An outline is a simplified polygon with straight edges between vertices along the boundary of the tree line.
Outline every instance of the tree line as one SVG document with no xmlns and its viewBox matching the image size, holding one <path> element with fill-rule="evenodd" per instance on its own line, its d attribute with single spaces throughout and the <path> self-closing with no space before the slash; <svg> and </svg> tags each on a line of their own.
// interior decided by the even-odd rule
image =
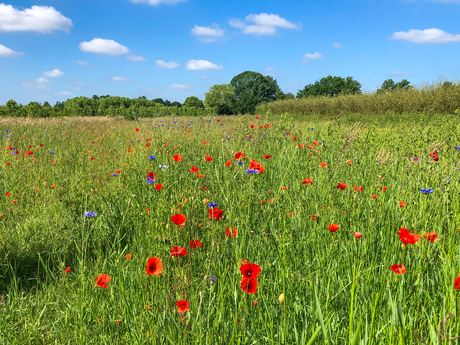
<svg viewBox="0 0 460 345">
<path fill-rule="evenodd" d="M 63 102 L 57 102 L 53 107 L 48 103 L 31 102 L 25 106 L 13 100 L 7 101 L 5 105 L 0 107 L 0 116 L 21 116 L 44 117 L 73 116 L 94 116 L 121 115 L 127 118 L 179 115 L 205 116 L 210 115 L 254 114 L 258 105 L 278 100 L 313 97 L 318 96 L 335 97 L 340 95 L 361 94 L 362 85 L 351 77 L 327 76 L 299 90 L 296 95 L 282 91 L 274 77 L 251 71 L 245 71 L 232 78 L 229 84 L 218 84 L 211 86 L 203 101 L 194 96 L 187 97 L 183 104 L 176 101 L 172 102 L 158 98 L 150 100 L 146 97 L 130 98 L 106 95 L 102 96 L 95 95 L 91 98 L 82 96 L 71 98 Z M 410 88 L 410 82 L 405 79 L 396 83 L 391 79 L 386 79 L 377 90 L 377 94 L 406 90 Z"/>
</svg>

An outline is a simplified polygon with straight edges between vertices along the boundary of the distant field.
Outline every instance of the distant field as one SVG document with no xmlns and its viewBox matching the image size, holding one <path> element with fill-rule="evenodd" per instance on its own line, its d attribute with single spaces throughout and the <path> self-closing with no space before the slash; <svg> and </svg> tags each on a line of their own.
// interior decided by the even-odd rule
<svg viewBox="0 0 460 345">
<path fill-rule="evenodd" d="M 426 344 L 437 344 L 440 337 L 448 340 L 460 334 L 458 309 L 460 262 L 460 181 L 460 124 L 458 116 L 437 114 L 371 117 L 357 114 L 319 119 L 312 115 L 271 116 L 261 116 L 179 117 L 132 120 L 109 118 L 28 119 L 0 118 L 0 175 L 2 184 L 0 210 L 0 344 L 414 344 L 422 337 Z"/>
</svg>

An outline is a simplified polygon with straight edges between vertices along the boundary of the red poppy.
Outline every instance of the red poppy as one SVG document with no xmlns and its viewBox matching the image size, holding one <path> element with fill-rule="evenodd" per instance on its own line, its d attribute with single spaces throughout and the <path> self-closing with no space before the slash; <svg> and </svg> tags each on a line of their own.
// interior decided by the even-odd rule
<svg viewBox="0 0 460 345">
<path fill-rule="evenodd" d="M 213 160 L 213 158 L 209 156 L 207 156 L 206 159 L 207 162 L 209 162 Z"/>
<path fill-rule="evenodd" d="M 298 138 L 296 136 L 292 136 L 292 140 L 296 140 Z"/>
<path fill-rule="evenodd" d="M 345 190 L 347 186 L 347 184 L 340 183 L 337 185 L 337 189 Z"/>
<path fill-rule="evenodd" d="M 273 127 L 269 124 L 266 124 L 266 128 L 271 128 Z"/>
<path fill-rule="evenodd" d="M 402 207 L 406 206 L 407 205 L 404 201 L 400 201 L 402 202 L 399 202 L 399 206 Z"/>
<path fill-rule="evenodd" d="M 196 173 L 200 170 L 195 166 L 191 166 L 193 167 L 189 170 L 191 171 L 189 172 Z"/>
<path fill-rule="evenodd" d="M 240 268 L 241 273 L 245 279 L 256 279 L 260 273 L 261 271 L 261 269 L 259 265 L 255 264 L 247 263 L 249 264 L 245 264 L 242 266 Z"/>
<path fill-rule="evenodd" d="M 454 288 L 458 290 L 460 290 L 460 275 L 455 279 L 454 284 Z"/>
<path fill-rule="evenodd" d="M 91 156 L 91 160 L 94 160 L 96 158 L 92 157 Z"/>
<path fill-rule="evenodd" d="M 358 232 L 354 232 L 353 235 L 357 238 L 361 238 L 362 236 L 362 234 Z"/>
<path fill-rule="evenodd" d="M 63 271 L 66 273 L 70 272 L 71 268 L 72 267 L 68 267 Z"/>
<path fill-rule="evenodd" d="M 228 226 L 225 231 L 226 236 L 232 238 L 230 237 L 235 237 L 237 234 L 237 230 L 234 228 L 230 229 Z"/>
<path fill-rule="evenodd" d="M 223 215 L 222 216 L 223 210 L 219 210 L 218 207 L 214 207 L 209 209 L 209 219 L 215 218 L 213 219 L 217 220 L 221 219 Z"/>
<path fill-rule="evenodd" d="M 11 194 L 11 192 L 5 192 L 5 193 L 6 196 L 10 196 Z"/>
<path fill-rule="evenodd" d="M 253 160 L 251 160 L 249 168 L 251 170 L 257 170 L 259 174 L 260 173 L 264 173 L 265 167 L 261 166 L 260 163 L 256 162 L 253 158 Z"/>
<path fill-rule="evenodd" d="M 181 214 L 177 214 L 173 216 L 172 215 L 171 220 L 172 222 L 177 225 L 183 225 L 181 224 L 185 223 L 186 219 L 185 215 Z"/>
<path fill-rule="evenodd" d="M 319 145 L 319 142 L 315 141 L 313 143 L 315 146 Z"/>
<path fill-rule="evenodd" d="M 127 259 L 131 259 L 132 257 L 132 255 L 130 254 L 126 254 L 125 258 Z"/>
<path fill-rule="evenodd" d="M 323 162 L 321 164 L 320 162 L 320 167 L 327 167 L 327 163 Z"/>
<path fill-rule="evenodd" d="M 387 190 L 387 186 L 384 186 L 380 188 L 380 190 L 385 191 Z"/>
<path fill-rule="evenodd" d="M 350 160 L 347 161 L 348 165 L 352 165 L 352 161 Z"/>
<path fill-rule="evenodd" d="M 375 199 L 377 198 L 376 195 L 372 195 L 372 198 Z"/>
<path fill-rule="evenodd" d="M 356 192 L 357 190 L 360 194 L 363 189 L 363 187 L 361 186 L 359 187 L 355 186 L 352 188 L 354 188 Z"/>
<path fill-rule="evenodd" d="M 95 288 L 100 287 L 107 289 L 107 285 L 106 284 L 110 282 L 111 278 L 111 277 L 106 274 L 99 274 L 95 279 L 95 281 L 97 282 L 97 286 L 96 284 Z"/>
<path fill-rule="evenodd" d="M 198 179 L 199 178 L 203 178 L 205 176 L 202 174 L 197 174 Z"/>
<path fill-rule="evenodd" d="M 270 155 L 264 154 L 264 159 L 268 159 L 272 158 Z"/>
<path fill-rule="evenodd" d="M 407 244 L 414 244 L 419 241 L 420 237 L 420 235 L 418 234 L 411 234 L 408 232 L 410 231 L 405 228 L 401 228 L 398 232 L 399 235 L 402 242 L 407 246 Z"/>
<path fill-rule="evenodd" d="M 252 124 L 251 126 L 250 124 L 250 128 L 254 128 L 256 126 Z"/>
<path fill-rule="evenodd" d="M 243 278 L 241 282 L 241 286 L 240 287 L 246 292 L 250 294 L 257 293 L 257 291 L 256 290 L 258 285 L 258 281 L 255 279 L 249 279 Z"/>
<path fill-rule="evenodd" d="M 178 310 L 179 313 L 181 313 L 185 312 L 189 310 L 189 302 L 187 301 L 181 300 L 176 303 L 176 304 L 179 309 Z"/>
<path fill-rule="evenodd" d="M 228 160 L 225 165 L 227 166 L 231 166 L 234 164 L 229 160 Z"/>
<path fill-rule="evenodd" d="M 437 162 L 439 160 L 438 153 L 435 149 L 434 152 L 433 150 L 430 154 L 430 157 L 434 159 L 433 160 Z"/>
<path fill-rule="evenodd" d="M 237 160 L 241 159 L 244 155 L 244 153 L 240 151 L 241 152 L 237 152 L 234 156 L 235 159 Z"/>
<path fill-rule="evenodd" d="M 308 184 L 306 185 L 311 184 L 312 186 L 312 179 L 314 178 L 307 178 L 301 183 L 304 184 Z"/>
<path fill-rule="evenodd" d="M 162 262 L 159 258 L 155 257 L 150 257 L 148 260 L 146 267 L 146 274 L 149 275 L 159 275 L 161 274 L 163 270 L 163 266 Z"/>
<path fill-rule="evenodd" d="M 139 132 L 140 131 L 138 127 L 137 129 L 136 127 L 135 132 Z M 93 143 L 94 143 L 94 142 L 93 141 Z"/>
<path fill-rule="evenodd" d="M 161 184 L 157 184 L 156 186 L 155 184 L 155 189 L 159 191 L 159 189 L 160 191 L 163 185 Z"/>
<path fill-rule="evenodd" d="M 186 249 L 179 246 L 172 246 L 172 248 L 171 252 L 170 257 L 181 257 L 187 255 L 187 251 Z"/>
<path fill-rule="evenodd" d="M 328 228 L 331 232 L 336 232 L 339 228 L 341 226 L 333 223 L 331 223 Z"/>
<path fill-rule="evenodd" d="M 401 265 L 394 265 L 389 268 L 395 272 L 395 273 L 400 274 L 404 274 L 406 273 L 406 269 L 405 266 Z"/>
<path fill-rule="evenodd" d="M 178 154 L 177 154 L 173 156 L 173 160 L 177 161 L 178 162 L 182 162 L 183 160 L 183 158 Z"/>
<path fill-rule="evenodd" d="M 202 141 L 202 144 L 205 145 L 206 145 L 206 141 Z"/>
<path fill-rule="evenodd" d="M 199 241 L 201 240 L 191 240 L 190 245 L 192 249 L 195 249 L 202 246 L 201 242 Z"/>
<path fill-rule="evenodd" d="M 423 235 L 427 241 L 431 242 L 435 242 L 436 241 L 439 239 L 439 235 L 435 232 L 429 232 L 431 233 L 426 233 Z"/>
</svg>

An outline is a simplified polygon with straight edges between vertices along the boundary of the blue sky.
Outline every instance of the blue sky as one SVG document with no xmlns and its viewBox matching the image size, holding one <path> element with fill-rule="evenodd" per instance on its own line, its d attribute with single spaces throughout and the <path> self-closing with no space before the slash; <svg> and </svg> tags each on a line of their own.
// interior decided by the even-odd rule
<svg viewBox="0 0 460 345">
<path fill-rule="evenodd" d="M 397 81 L 406 78 L 413 84 L 429 83 L 442 78 L 456 81 L 460 74 L 460 29 L 457 23 L 460 10 L 460 0 L 310 1 L 287 0 L 277 1 L 143 0 L 15 0 L 0 4 L 0 105 L 12 98 L 24 104 L 33 101 L 56 103 L 75 96 L 110 95 L 133 97 L 160 98 L 183 102 L 190 95 L 203 99 L 210 86 L 229 82 L 237 74 L 249 70 L 271 75 L 275 78 L 283 91 L 295 93 L 306 85 L 328 75 L 351 76 L 363 85 L 363 90 L 373 91 L 387 78 Z"/>
</svg>

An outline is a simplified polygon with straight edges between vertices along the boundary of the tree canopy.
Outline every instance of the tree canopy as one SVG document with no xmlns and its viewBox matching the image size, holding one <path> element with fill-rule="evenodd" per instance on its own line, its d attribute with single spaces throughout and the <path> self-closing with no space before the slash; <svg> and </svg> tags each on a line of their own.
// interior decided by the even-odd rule
<svg viewBox="0 0 460 345">
<path fill-rule="evenodd" d="M 381 87 L 377 90 L 377 94 L 384 92 L 406 90 L 410 88 L 410 83 L 408 80 L 404 79 L 399 82 L 395 83 L 392 79 L 387 79 L 382 83 Z"/>
<path fill-rule="evenodd" d="M 184 107 L 188 107 L 188 108 L 192 107 L 199 108 L 204 108 L 204 106 L 203 101 L 194 96 L 191 96 L 187 97 L 183 104 Z"/>
<path fill-rule="evenodd" d="M 361 87 L 362 85 L 351 77 L 348 77 L 345 79 L 341 77 L 328 75 L 328 76 L 323 78 L 313 84 L 309 84 L 304 87 L 304 89 L 298 91 L 297 98 L 307 97 L 312 96 L 328 96 L 332 97 L 341 94 L 361 94 Z"/>
<path fill-rule="evenodd" d="M 235 99 L 235 94 L 233 86 L 230 84 L 216 84 L 211 86 L 208 92 L 205 93 L 205 99 L 204 103 L 206 107 L 216 107 L 218 115 L 229 115 L 234 113 L 233 108 L 234 103 Z"/>
</svg>

